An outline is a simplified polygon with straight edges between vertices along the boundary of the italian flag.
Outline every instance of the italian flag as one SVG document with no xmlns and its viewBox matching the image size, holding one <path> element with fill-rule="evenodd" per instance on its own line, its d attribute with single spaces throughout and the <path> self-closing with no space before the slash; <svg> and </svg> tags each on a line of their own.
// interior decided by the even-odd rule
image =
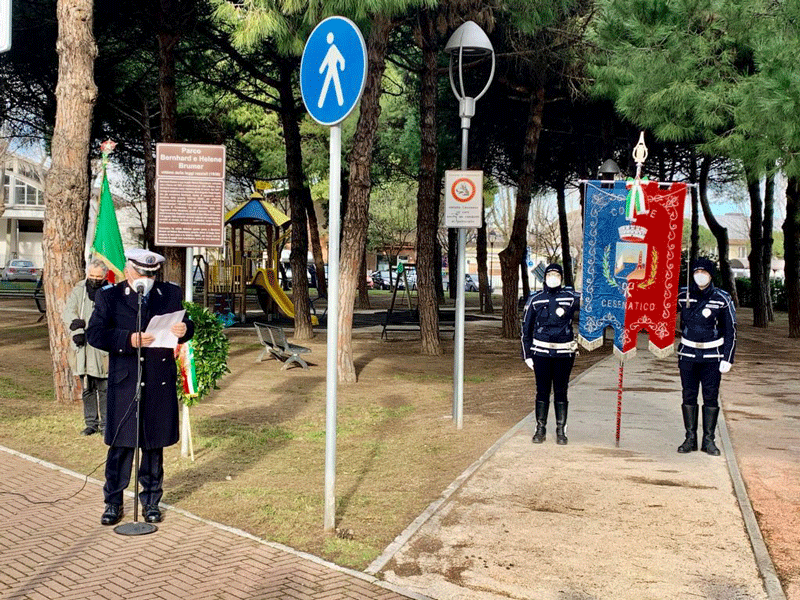
<svg viewBox="0 0 800 600">
<path fill-rule="evenodd" d="M 195 356 L 193 344 L 190 339 L 187 343 L 181 344 L 178 350 L 178 358 L 183 381 L 183 392 L 190 397 L 198 396 L 198 388 L 196 366 Z"/>
<path fill-rule="evenodd" d="M 103 178 L 94 239 L 91 248 L 93 255 L 105 262 L 109 269 L 108 279 L 111 283 L 123 280 L 123 271 L 125 263 L 124 249 L 112 197 L 110 192 L 105 164 L 103 168 Z"/>
</svg>

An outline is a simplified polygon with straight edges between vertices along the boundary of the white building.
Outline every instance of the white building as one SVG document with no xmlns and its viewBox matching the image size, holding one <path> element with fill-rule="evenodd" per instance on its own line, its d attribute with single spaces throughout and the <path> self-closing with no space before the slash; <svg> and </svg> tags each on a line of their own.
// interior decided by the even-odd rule
<svg viewBox="0 0 800 600">
<path fill-rule="evenodd" d="M 3 197 L 4 211 L 0 217 L 0 266 L 4 266 L 12 258 L 31 260 L 38 269 L 43 267 L 42 237 L 44 214 L 44 168 L 35 162 L 9 153 L 5 160 Z"/>
</svg>

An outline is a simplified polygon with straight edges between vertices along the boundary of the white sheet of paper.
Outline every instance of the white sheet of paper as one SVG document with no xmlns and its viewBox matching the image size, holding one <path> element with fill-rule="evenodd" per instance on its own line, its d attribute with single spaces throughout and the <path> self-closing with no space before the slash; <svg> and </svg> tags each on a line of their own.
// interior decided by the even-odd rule
<svg viewBox="0 0 800 600">
<path fill-rule="evenodd" d="M 184 309 L 175 312 L 162 315 L 157 315 L 151 318 L 145 333 L 149 333 L 154 335 L 155 339 L 149 348 L 170 348 L 174 350 L 177 346 L 179 338 L 170 332 L 171 326 L 182 321 L 185 313 Z"/>
</svg>

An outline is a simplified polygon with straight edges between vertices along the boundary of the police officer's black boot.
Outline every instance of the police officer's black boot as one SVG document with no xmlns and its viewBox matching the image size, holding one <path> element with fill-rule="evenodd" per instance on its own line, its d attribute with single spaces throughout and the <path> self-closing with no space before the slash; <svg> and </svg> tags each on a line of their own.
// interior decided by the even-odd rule
<svg viewBox="0 0 800 600">
<path fill-rule="evenodd" d="M 681 406 L 686 433 L 685 441 L 677 448 L 677 453 L 689 453 L 698 449 L 697 435 L 697 431 L 699 407 L 695 405 L 682 404 Z"/>
<path fill-rule="evenodd" d="M 568 408 L 568 403 L 556 402 L 554 406 L 556 418 L 556 441 L 558 445 L 567 445 L 568 440 L 565 434 Z"/>
<path fill-rule="evenodd" d="M 703 405 L 703 437 L 701 450 L 712 456 L 720 456 L 720 451 L 715 444 L 715 431 L 718 419 L 720 407 L 710 407 Z"/>
<path fill-rule="evenodd" d="M 546 425 L 549 409 L 549 399 L 546 401 L 541 401 L 537 400 L 535 404 L 536 428 L 535 433 L 532 439 L 532 443 L 543 443 L 546 438 Z"/>
</svg>

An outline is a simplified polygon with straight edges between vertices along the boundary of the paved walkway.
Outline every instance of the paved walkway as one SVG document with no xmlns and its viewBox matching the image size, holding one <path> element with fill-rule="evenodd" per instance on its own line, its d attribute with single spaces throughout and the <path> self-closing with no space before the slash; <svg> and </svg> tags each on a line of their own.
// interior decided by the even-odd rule
<svg viewBox="0 0 800 600">
<path fill-rule="evenodd" d="M 578 377 L 570 387 L 569 446 L 555 445 L 552 408 L 547 441 L 542 445 L 531 444 L 532 424 L 530 417 L 509 433 L 447 499 L 435 504 L 366 570 L 397 584 L 441 600 L 490 600 L 525 599 L 548 600 L 687 600 L 701 598 L 719 600 L 763 600 L 783 597 L 764 546 L 756 539 L 752 546 L 746 528 L 756 523 L 750 514 L 746 524 L 734 491 L 732 474 L 738 477 L 734 458 L 730 474 L 724 453 L 732 454 L 725 429 L 717 439 L 724 451 L 720 458 L 698 452 L 682 456 L 675 451 L 683 436 L 680 412 L 680 386 L 675 358 L 657 361 L 640 345 L 639 355 L 625 366 L 621 445 L 615 448 L 618 361 L 611 356 Z M 762 578 L 753 547 L 757 548 L 766 578 Z M 732 395 L 738 390 L 725 386 L 722 393 Z"/>
<path fill-rule="evenodd" d="M 578 377 L 571 386 L 569 446 L 556 446 L 551 421 L 546 444 L 532 446 L 530 417 L 510 432 L 460 478 L 366 570 L 369 574 L 355 572 L 171 508 L 156 535 L 126 538 L 99 524 L 99 482 L 93 479 L 81 490 L 82 476 L 0 447 L 0 491 L 12 490 L 28 498 L 0 495 L 0 599 L 269 599 L 318 599 L 557 600 L 778 600 L 782 595 L 745 500 L 744 514 L 736 497 L 744 492 L 723 421 L 718 439 L 725 453 L 719 459 L 699 452 L 681 456 L 674 451 L 681 438 L 679 383 L 674 358 L 658 362 L 644 350 L 626 366 L 621 445 L 614 447 L 618 363 L 610 357 Z M 751 392 L 733 375 L 722 383 L 726 405 L 745 406 Z M 130 521 L 132 502 L 128 497 L 126 522 Z M 53 504 L 45 503 L 55 498 L 69 498 Z"/>
<path fill-rule="evenodd" d="M 98 481 L 92 480 L 73 497 L 54 504 L 32 504 L 23 498 L 5 495 L 0 496 L 0 599 L 61 600 L 107 599 L 112 600 L 301 599 L 394 600 L 422 597 L 415 594 L 405 595 L 365 574 L 344 569 L 311 556 L 295 552 L 276 544 L 266 543 L 244 533 L 205 521 L 174 509 L 166 511 L 166 519 L 156 533 L 137 537 L 121 536 L 98 522 L 102 508 Z M 12 490 L 37 503 L 71 496 L 82 487 L 82 477 L 45 463 L 37 463 L 0 447 L 0 490 Z M 126 522 L 132 521 L 132 498 L 126 498 Z"/>
</svg>

